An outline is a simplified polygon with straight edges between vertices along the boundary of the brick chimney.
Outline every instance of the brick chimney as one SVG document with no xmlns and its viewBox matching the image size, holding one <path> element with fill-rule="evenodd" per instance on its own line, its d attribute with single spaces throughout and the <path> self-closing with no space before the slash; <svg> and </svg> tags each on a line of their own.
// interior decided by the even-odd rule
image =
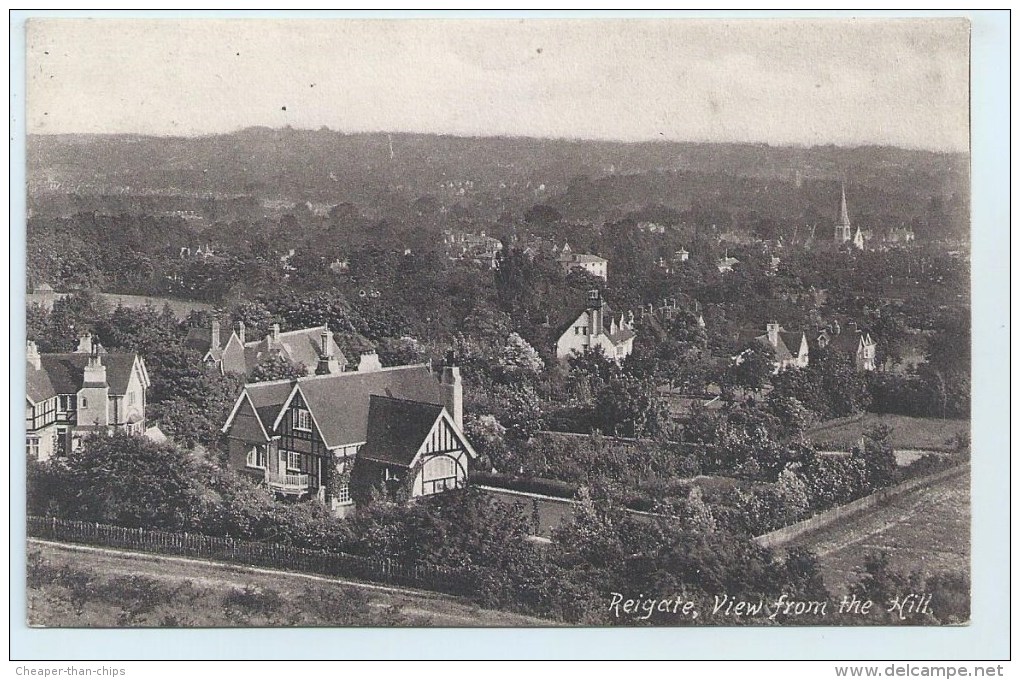
<svg viewBox="0 0 1020 680">
<path fill-rule="evenodd" d="M 593 289 L 588 292 L 587 300 L 589 312 L 590 323 L 590 327 L 589 331 L 591 336 L 601 335 L 603 322 L 602 315 L 602 305 L 601 294 L 598 289 Z"/>
<path fill-rule="evenodd" d="M 331 351 L 329 339 L 329 332 L 325 329 L 321 334 L 320 338 L 319 353 L 319 359 L 316 371 L 317 375 L 339 374 L 342 370 L 340 364 L 334 356 Z"/>
<path fill-rule="evenodd" d="M 778 323 L 772 322 L 767 324 L 767 334 L 769 343 L 774 347 L 778 347 L 779 333 L 780 327 Z"/>
<path fill-rule="evenodd" d="M 220 323 L 218 319 L 214 318 L 211 323 L 211 344 L 213 348 L 220 348 L 221 332 Z"/>
<path fill-rule="evenodd" d="M 273 323 L 271 329 L 271 336 L 274 343 L 279 342 L 280 332 L 280 323 Z"/>
<path fill-rule="evenodd" d="M 80 336 L 79 341 L 74 353 L 81 354 L 91 354 L 93 351 L 93 336 L 89 333 L 85 333 L 84 335 Z"/>
<path fill-rule="evenodd" d="M 27 341 L 26 356 L 28 365 L 32 366 L 34 370 L 41 370 L 41 357 L 39 353 L 35 342 L 31 340 Z"/>
<path fill-rule="evenodd" d="M 98 342 L 93 340 L 91 352 L 84 369 L 83 384 L 77 395 L 77 421 L 79 425 L 85 426 L 92 425 L 105 426 L 109 424 L 109 388 L 106 369 L 101 360 Z"/>
<path fill-rule="evenodd" d="M 441 384 L 444 396 L 444 405 L 459 428 L 463 429 L 463 391 L 460 370 L 456 363 L 455 355 L 453 350 L 448 350 L 442 371 Z"/>
<path fill-rule="evenodd" d="M 237 321 L 237 334 L 240 341 L 242 345 L 246 343 L 246 330 L 245 325 L 243 321 Z"/>
<path fill-rule="evenodd" d="M 357 370 L 360 372 L 370 372 L 382 370 L 381 364 L 377 355 L 374 351 L 362 353 L 359 362 Z"/>
</svg>

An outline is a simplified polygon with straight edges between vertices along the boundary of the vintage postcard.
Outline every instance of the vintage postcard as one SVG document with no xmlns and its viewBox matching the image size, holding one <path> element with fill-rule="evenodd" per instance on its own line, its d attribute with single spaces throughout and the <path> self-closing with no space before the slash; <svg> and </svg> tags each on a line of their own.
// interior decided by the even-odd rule
<svg viewBox="0 0 1020 680">
<path fill-rule="evenodd" d="M 971 306 L 970 21 L 958 18 L 676 19 L 205 19 L 32 18 L 27 25 L 27 300 L 26 304 L 27 624 L 45 628 L 230 627 L 968 626 L 971 621 Z"/>
</svg>

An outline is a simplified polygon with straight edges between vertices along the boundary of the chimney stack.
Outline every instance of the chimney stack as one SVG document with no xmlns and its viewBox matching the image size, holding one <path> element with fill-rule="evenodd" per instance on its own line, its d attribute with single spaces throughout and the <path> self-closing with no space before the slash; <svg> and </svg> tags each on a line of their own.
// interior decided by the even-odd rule
<svg viewBox="0 0 1020 680">
<path fill-rule="evenodd" d="M 767 334 L 769 343 L 774 347 L 778 347 L 779 331 L 779 323 L 772 322 L 767 324 Z"/>
<path fill-rule="evenodd" d="M 342 372 L 342 368 L 337 360 L 330 351 L 329 342 L 329 335 L 328 331 L 324 330 L 321 335 L 320 339 L 319 358 L 318 364 L 316 368 L 316 375 L 321 375 L 338 374 Z"/>
<path fill-rule="evenodd" d="M 280 332 L 280 323 L 274 323 L 271 327 L 271 334 L 272 340 L 274 344 L 279 342 Z"/>
<path fill-rule="evenodd" d="M 84 335 L 80 336 L 78 344 L 75 350 L 75 354 L 91 354 L 93 351 L 93 336 L 89 333 L 85 333 Z"/>
<path fill-rule="evenodd" d="M 246 343 L 246 330 L 245 325 L 243 321 L 237 321 L 237 334 L 240 341 L 242 345 Z"/>
<path fill-rule="evenodd" d="M 88 425 L 107 426 L 109 422 L 109 386 L 107 380 L 107 372 L 99 353 L 99 344 L 93 340 L 91 352 L 84 370 L 83 383 L 77 394 L 78 411 L 77 416 L 78 425 Z"/>
<path fill-rule="evenodd" d="M 26 356 L 28 364 L 33 367 L 34 370 L 41 370 L 41 357 L 39 353 L 35 342 L 30 339 L 27 343 Z"/>
<path fill-rule="evenodd" d="M 373 351 L 362 353 L 359 361 L 358 372 L 372 372 L 381 370 L 382 367 L 377 354 Z"/>
<path fill-rule="evenodd" d="M 442 371 L 441 381 L 444 397 L 444 405 L 459 429 L 463 429 L 463 391 L 460 370 L 456 363 L 455 355 L 452 349 L 447 352 Z"/>
<path fill-rule="evenodd" d="M 218 319 L 214 318 L 211 323 L 211 344 L 213 348 L 220 348 L 220 344 L 221 338 L 220 334 L 221 332 L 220 323 Z"/>
</svg>

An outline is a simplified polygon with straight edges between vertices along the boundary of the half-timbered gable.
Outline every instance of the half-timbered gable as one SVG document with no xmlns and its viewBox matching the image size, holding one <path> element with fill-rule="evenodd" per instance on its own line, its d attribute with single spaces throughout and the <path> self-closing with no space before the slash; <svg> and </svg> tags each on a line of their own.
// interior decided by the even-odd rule
<svg viewBox="0 0 1020 680">
<path fill-rule="evenodd" d="M 450 489 L 464 487 L 467 482 L 469 460 L 478 457 L 469 442 L 456 427 L 449 415 L 444 411 L 439 416 L 417 452 L 414 467 L 420 465 L 420 469 L 412 482 L 411 491 L 413 496 L 434 494 Z"/>
<path fill-rule="evenodd" d="M 301 392 L 300 386 L 296 386 L 289 400 L 276 418 L 273 430 L 278 435 L 276 460 L 270 462 L 267 478 L 270 486 L 285 492 L 292 489 L 315 496 L 322 487 L 323 468 L 330 455 L 313 415 Z"/>
<path fill-rule="evenodd" d="M 368 428 L 368 441 L 360 453 L 358 464 L 371 464 L 376 471 L 377 483 L 396 487 L 403 485 L 412 497 L 432 494 L 465 486 L 467 479 L 469 458 L 475 458 L 476 454 L 447 411 L 443 406 L 377 396 L 371 396 Z M 361 477 L 370 481 L 373 473 Z"/>
<path fill-rule="evenodd" d="M 360 468 L 371 467 L 369 484 L 389 486 L 396 480 L 411 484 L 410 495 L 425 495 L 466 485 L 469 461 L 476 456 L 454 417 L 461 400 L 459 375 L 455 368 L 444 370 L 442 382 L 425 365 L 418 365 L 307 377 L 246 385 L 222 430 L 228 439 L 229 465 L 259 479 L 281 496 L 301 498 L 317 497 L 343 515 L 354 505 L 351 480 Z"/>
<path fill-rule="evenodd" d="M 34 342 L 28 341 L 26 348 L 26 445 L 28 456 L 40 460 L 64 456 L 80 444 L 81 438 L 90 433 L 121 430 L 130 434 L 143 434 L 145 430 L 146 393 L 150 383 L 144 363 L 135 353 L 109 353 L 87 334 L 79 342 L 78 350 L 71 353 L 39 353 Z"/>
</svg>

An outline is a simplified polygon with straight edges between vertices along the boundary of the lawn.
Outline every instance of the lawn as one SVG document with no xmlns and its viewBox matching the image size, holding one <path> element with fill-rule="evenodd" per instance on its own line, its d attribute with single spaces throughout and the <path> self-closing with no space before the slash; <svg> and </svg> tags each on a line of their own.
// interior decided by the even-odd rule
<svg viewBox="0 0 1020 680">
<path fill-rule="evenodd" d="M 899 415 L 868 413 L 857 417 L 823 422 L 809 429 L 806 434 L 809 440 L 823 450 L 846 450 L 855 445 L 866 431 L 875 425 L 882 424 L 892 428 L 891 443 L 895 450 L 955 451 L 955 441 L 958 435 L 963 434 L 969 438 L 970 424 L 968 420 L 927 418 L 918 418 Z"/>
<path fill-rule="evenodd" d="M 865 554 L 883 552 L 889 555 L 893 568 L 906 572 L 918 570 L 926 574 L 942 572 L 960 572 L 969 575 L 970 553 L 970 498 L 969 473 L 949 478 L 929 487 L 922 487 L 904 495 L 887 505 L 883 505 L 799 539 L 796 544 L 813 550 L 818 556 L 827 587 L 834 592 L 843 592 L 848 584 L 861 576 Z"/>
<path fill-rule="evenodd" d="M 79 546 L 56 545 L 34 541 L 29 544 L 27 619 L 29 626 L 50 627 L 236 627 L 269 626 L 516 626 L 555 625 L 538 619 L 482 609 L 462 599 L 409 590 L 343 582 L 321 577 L 253 569 L 202 561 L 141 555 Z"/>
</svg>

